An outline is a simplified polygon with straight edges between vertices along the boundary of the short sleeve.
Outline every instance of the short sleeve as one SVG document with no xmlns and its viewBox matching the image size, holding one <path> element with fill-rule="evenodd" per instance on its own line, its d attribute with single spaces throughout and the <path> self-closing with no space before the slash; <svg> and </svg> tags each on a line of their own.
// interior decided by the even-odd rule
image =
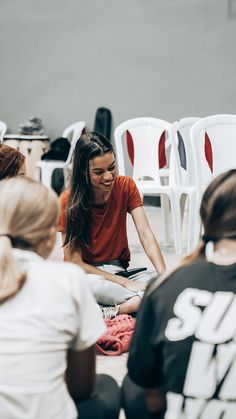
<svg viewBox="0 0 236 419">
<path fill-rule="evenodd" d="M 147 388 L 157 388 L 162 386 L 162 373 L 161 344 L 157 344 L 156 333 L 155 318 L 156 316 L 150 298 L 144 296 L 141 306 L 138 313 L 136 327 L 133 336 L 129 353 L 128 362 L 128 372 L 133 382 L 142 387 Z"/>
<path fill-rule="evenodd" d="M 106 326 L 104 321 L 100 310 L 98 304 L 97 304 L 87 281 L 86 274 L 81 270 L 80 276 L 78 281 L 78 274 L 76 279 L 73 283 L 73 298 L 75 305 L 75 309 L 76 317 L 75 321 L 78 326 L 76 335 L 74 338 L 70 348 L 79 351 L 84 350 L 96 343 L 96 342 L 106 331 Z"/>
<path fill-rule="evenodd" d="M 59 232 L 65 233 L 66 229 L 66 214 L 67 206 L 69 198 L 69 191 L 67 190 L 63 192 L 62 193 L 59 198 L 60 210 L 59 214 L 58 229 Z"/>
<path fill-rule="evenodd" d="M 133 179 L 129 178 L 129 188 L 128 207 L 128 211 L 129 213 L 136 208 L 142 206 L 143 204 L 141 196 L 137 187 Z"/>
</svg>

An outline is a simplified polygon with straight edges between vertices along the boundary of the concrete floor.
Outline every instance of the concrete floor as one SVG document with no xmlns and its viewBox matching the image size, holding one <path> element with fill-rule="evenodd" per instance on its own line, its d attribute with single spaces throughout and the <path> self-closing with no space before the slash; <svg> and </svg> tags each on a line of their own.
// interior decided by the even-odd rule
<svg viewBox="0 0 236 419">
<path fill-rule="evenodd" d="M 160 208 L 153 206 L 145 206 L 145 210 L 149 222 L 161 248 L 167 268 L 168 270 L 175 266 L 182 256 L 175 255 L 173 246 L 163 246 L 163 232 L 161 226 L 162 225 Z M 123 378 L 126 373 L 126 369 L 127 353 L 120 356 L 109 356 L 97 355 L 97 373 L 106 373 L 112 376 L 117 380 L 118 384 L 122 383 Z M 131 216 L 128 216 L 127 228 L 131 253 L 131 262 L 130 267 L 146 266 L 151 268 L 152 266 L 151 262 L 149 261 L 140 244 L 134 224 L 133 224 Z M 63 256 L 61 246 L 60 236 L 58 233 L 58 239 L 54 249 L 49 259 L 57 260 L 61 260 Z M 125 418 L 123 410 L 121 411 L 120 418 L 121 419 Z"/>
</svg>

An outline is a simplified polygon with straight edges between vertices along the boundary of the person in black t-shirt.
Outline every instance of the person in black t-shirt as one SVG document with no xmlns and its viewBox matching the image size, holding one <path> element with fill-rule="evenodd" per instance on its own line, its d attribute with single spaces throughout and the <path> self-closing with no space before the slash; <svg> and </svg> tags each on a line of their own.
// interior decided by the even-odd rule
<svg viewBox="0 0 236 419">
<path fill-rule="evenodd" d="M 200 212 L 204 228 L 204 235 L 195 251 L 184 259 L 179 267 L 169 274 L 165 274 L 152 283 L 146 292 L 137 317 L 137 324 L 132 341 L 128 361 L 128 373 L 123 384 L 123 402 L 127 418 L 131 418 L 200 419 L 236 418 L 236 262 L 236 170 L 230 170 L 214 179 L 208 187 L 203 196 Z"/>
</svg>

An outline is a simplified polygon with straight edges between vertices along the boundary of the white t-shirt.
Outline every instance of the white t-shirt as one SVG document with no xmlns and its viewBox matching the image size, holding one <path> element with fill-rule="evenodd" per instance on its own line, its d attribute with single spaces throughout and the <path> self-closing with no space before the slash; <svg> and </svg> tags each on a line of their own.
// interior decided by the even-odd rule
<svg viewBox="0 0 236 419">
<path fill-rule="evenodd" d="M 0 305 L 0 419 L 77 419 L 77 412 L 74 403 L 69 394 L 64 380 L 64 376 L 67 364 L 66 358 L 68 348 L 80 351 L 92 346 L 106 330 L 105 325 L 93 296 L 86 281 L 86 274 L 77 266 L 70 263 L 47 261 L 32 252 L 14 249 L 14 256 L 17 260 L 21 260 L 27 271 L 27 279 L 21 290 L 12 298 Z"/>
</svg>

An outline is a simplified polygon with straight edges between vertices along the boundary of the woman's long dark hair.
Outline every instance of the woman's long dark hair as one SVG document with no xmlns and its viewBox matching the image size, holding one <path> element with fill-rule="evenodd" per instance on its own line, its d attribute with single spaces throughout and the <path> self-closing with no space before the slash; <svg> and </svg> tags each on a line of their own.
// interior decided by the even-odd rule
<svg viewBox="0 0 236 419">
<path fill-rule="evenodd" d="M 164 273 L 159 279 L 157 279 L 150 288 L 150 292 L 171 276 L 177 269 L 195 261 L 200 258 L 205 258 L 205 251 L 207 242 L 212 241 L 213 243 L 223 239 L 231 239 L 236 240 L 236 211 L 235 207 L 236 199 L 236 169 L 232 169 L 217 176 L 208 186 L 203 195 L 200 208 L 200 214 L 204 229 L 204 234 L 196 249 L 189 255 L 187 255 L 173 271 Z"/>
<path fill-rule="evenodd" d="M 68 244 L 72 248 L 77 249 L 82 245 L 91 246 L 90 237 L 91 209 L 93 202 L 93 191 L 91 185 L 89 170 L 89 161 L 92 159 L 110 152 L 114 152 L 113 148 L 109 140 L 101 134 L 94 132 L 90 132 L 81 136 L 76 145 L 73 160 L 73 168 L 71 182 L 71 187 L 67 210 L 67 226 L 64 246 Z"/>
</svg>

